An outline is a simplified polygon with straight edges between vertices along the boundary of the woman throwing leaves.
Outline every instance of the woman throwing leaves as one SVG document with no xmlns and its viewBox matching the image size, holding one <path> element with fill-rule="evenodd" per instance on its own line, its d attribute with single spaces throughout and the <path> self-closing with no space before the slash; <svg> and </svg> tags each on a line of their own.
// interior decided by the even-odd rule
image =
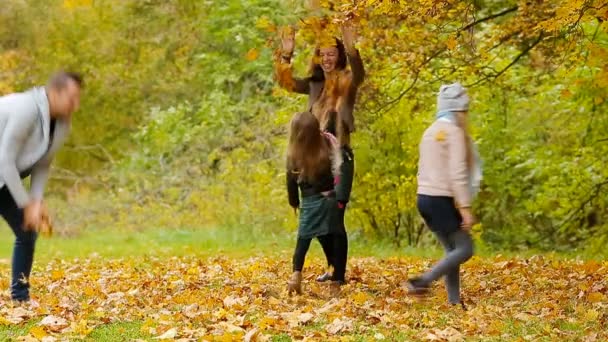
<svg viewBox="0 0 608 342">
<path fill-rule="evenodd" d="M 341 249 L 329 251 L 324 249 L 329 266 L 336 268 L 336 264 L 346 260 L 347 256 L 348 242 L 344 222 L 344 211 L 349 200 L 351 191 L 354 172 L 354 156 L 350 143 L 350 135 L 355 129 L 355 125 L 353 113 L 358 89 L 364 80 L 365 72 L 361 58 L 355 46 L 355 32 L 351 26 L 342 26 L 343 41 L 337 38 L 321 39 L 315 51 L 311 65 L 310 76 L 303 78 L 293 77 L 291 61 L 295 45 L 295 32 L 291 29 L 282 32 L 281 41 L 281 48 L 278 52 L 275 59 L 275 69 L 277 80 L 281 87 L 293 92 L 308 95 L 308 101 L 307 110 L 313 114 L 319 122 L 321 130 L 332 134 L 337 137 L 340 146 L 343 159 L 341 170 L 342 181 L 336 186 L 336 197 L 341 213 Z M 321 282 L 335 280 L 329 272 L 316 279 Z M 350 64 L 350 70 L 346 67 Z"/>
</svg>

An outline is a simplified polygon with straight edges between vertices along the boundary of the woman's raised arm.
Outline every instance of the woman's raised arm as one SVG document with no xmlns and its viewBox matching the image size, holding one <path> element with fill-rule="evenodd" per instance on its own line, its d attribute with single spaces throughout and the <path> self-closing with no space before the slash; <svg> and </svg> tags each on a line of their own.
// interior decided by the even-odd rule
<svg viewBox="0 0 608 342">
<path fill-rule="evenodd" d="M 289 91 L 304 94 L 309 94 L 310 90 L 309 79 L 293 78 L 293 71 L 291 61 L 295 45 L 295 30 L 289 26 L 287 29 L 281 30 L 280 37 L 281 35 L 281 48 L 275 55 L 275 76 L 280 86 Z"/>
</svg>

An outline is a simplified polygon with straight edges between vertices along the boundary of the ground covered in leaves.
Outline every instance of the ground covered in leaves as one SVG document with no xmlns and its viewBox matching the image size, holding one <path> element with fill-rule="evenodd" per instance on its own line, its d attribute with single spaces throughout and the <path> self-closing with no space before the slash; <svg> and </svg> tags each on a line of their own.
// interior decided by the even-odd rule
<svg viewBox="0 0 608 342">
<path fill-rule="evenodd" d="M 354 258 L 349 261 L 349 282 L 339 299 L 329 299 L 327 286 L 315 283 L 314 275 L 322 271 L 320 259 L 314 258 L 307 269 L 304 296 L 288 297 L 285 284 L 290 272 L 290 257 L 279 258 L 222 258 L 175 257 L 171 258 L 139 257 L 109 260 L 98 257 L 69 261 L 56 260 L 36 269 L 33 279 L 33 293 L 40 307 L 14 307 L 6 290 L 0 295 L 0 335 L 1 339 L 30 341 L 93 340 L 130 340 L 230 341 L 235 340 L 264 341 L 315 340 L 323 341 L 414 340 L 454 341 L 463 340 L 571 340 L 608 341 L 608 262 L 582 261 L 564 261 L 540 257 L 526 259 L 474 258 L 464 266 L 463 291 L 468 310 L 448 306 L 441 283 L 436 284 L 432 296 L 423 300 L 407 296 L 402 284 L 407 277 L 426 268 L 433 260 L 418 258 L 382 259 L 372 258 Z M 0 266 L 2 275 L 10 274 L 9 264 Z M 8 278 L 3 276 L 0 285 L 7 290 Z M 113 335 L 101 334 L 108 327 L 114 327 Z"/>
</svg>

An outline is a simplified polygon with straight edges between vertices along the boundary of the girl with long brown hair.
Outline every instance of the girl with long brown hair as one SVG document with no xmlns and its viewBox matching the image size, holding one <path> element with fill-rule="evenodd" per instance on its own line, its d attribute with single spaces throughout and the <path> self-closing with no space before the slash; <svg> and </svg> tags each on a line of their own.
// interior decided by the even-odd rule
<svg viewBox="0 0 608 342">
<path fill-rule="evenodd" d="M 365 73 L 364 66 L 358 51 L 355 47 L 355 32 L 351 26 L 346 25 L 342 27 L 343 41 L 337 38 L 327 39 L 322 39 L 316 48 L 311 65 L 310 77 L 302 78 L 293 77 L 291 62 L 295 45 L 295 31 L 291 29 L 282 32 L 281 39 L 281 49 L 277 52 L 275 60 L 275 72 L 279 85 L 292 92 L 308 95 L 308 101 L 307 110 L 315 116 L 319 122 L 321 130 L 332 134 L 337 137 L 340 146 L 343 162 L 341 169 L 342 181 L 336 189 L 336 198 L 342 210 L 340 214 L 342 222 L 339 226 L 343 227 L 341 246 L 338 251 L 325 251 L 327 256 L 343 253 L 339 258 L 346 258 L 348 247 L 348 241 L 344 223 L 344 215 L 347 203 L 349 202 L 354 174 L 354 156 L 350 141 L 350 135 L 355 129 L 355 122 L 353 114 L 358 90 L 364 79 Z M 332 280 L 329 272 L 317 278 L 318 282 Z M 328 260 L 329 266 L 335 266 L 330 256 Z"/>
<path fill-rule="evenodd" d="M 346 263 L 346 252 L 334 253 L 343 248 L 342 229 L 340 211 L 335 192 L 335 185 L 340 183 L 339 176 L 342 160 L 339 146 L 336 139 L 329 133 L 322 132 L 317 118 L 309 112 L 303 112 L 295 115 L 291 122 L 286 165 L 286 175 L 288 196 L 290 205 L 296 210 L 300 209 L 297 242 L 293 258 L 293 273 L 288 283 L 288 290 L 290 294 L 294 292 L 301 294 L 302 272 L 306 254 L 313 238 L 317 238 L 321 244 L 328 260 L 332 260 L 334 271 L 331 277 L 330 293 L 334 296 L 339 294 L 340 287 L 344 282 Z M 327 255 L 328 251 L 333 254 Z"/>
</svg>

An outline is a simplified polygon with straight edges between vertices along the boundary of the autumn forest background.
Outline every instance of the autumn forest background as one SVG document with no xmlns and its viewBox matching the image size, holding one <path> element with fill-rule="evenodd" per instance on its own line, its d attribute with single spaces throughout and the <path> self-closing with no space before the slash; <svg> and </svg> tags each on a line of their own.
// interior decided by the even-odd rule
<svg viewBox="0 0 608 342">
<path fill-rule="evenodd" d="M 112 341 L 112 336 L 183 338 L 238 338 L 287 340 L 305 337 L 316 339 L 349 338 L 404 340 L 430 338 L 544 339 L 601 339 L 608 317 L 606 246 L 608 239 L 608 3 L 600 0 L 529 1 L 375 0 L 342 1 L 250 0 L 200 1 L 180 0 L 3 0 L 0 9 L 0 95 L 23 90 L 43 83 L 52 71 L 63 67 L 84 73 L 86 84 L 81 110 L 74 117 L 72 136 L 55 163 L 47 197 L 55 222 L 55 237 L 39 241 L 33 286 L 54 308 L 10 321 L 12 312 L 0 310 L 0 337 L 41 339 L 68 336 Z M 353 258 L 348 269 L 355 283 L 341 302 L 323 311 L 328 304 L 315 296 L 306 303 L 289 302 L 290 316 L 279 312 L 297 222 L 287 203 L 284 181 L 284 156 L 289 118 L 304 108 L 306 99 L 280 89 L 273 78 L 272 56 L 279 44 L 276 31 L 287 24 L 297 27 L 295 67 L 304 76 L 319 30 L 337 32 L 341 21 L 354 23 L 367 76 L 360 92 L 355 113 L 357 130 L 352 139 L 356 158 L 356 176 L 346 221 Z M 432 235 L 425 229 L 415 208 L 417 149 L 422 131 L 433 121 L 436 91 L 442 83 L 462 82 L 471 92 L 471 128 L 484 163 L 484 181 L 474 210 L 481 223 L 473 230 L 479 256 L 465 267 L 464 291 L 479 304 L 467 322 L 457 313 L 440 314 L 441 296 L 430 307 L 399 296 L 398 303 L 385 302 L 399 290 L 397 284 L 441 255 Z M 161 294 L 173 293 L 160 311 L 156 301 L 137 304 L 146 310 L 128 311 L 144 289 L 145 281 L 159 283 Z M 1 289 L 7 289 L 12 236 L 6 228 L 0 238 Z M 48 286 L 91 288 L 90 293 L 59 296 Z M 313 250 L 309 274 L 323 269 L 319 248 Z M 223 284 L 241 294 L 215 293 L 228 272 L 235 283 Z M 83 304 L 90 297 L 99 297 L 97 314 Z M 40 318 L 51 315 L 66 320 L 56 324 L 40 324 Z M 212 301 L 194 304 L 185 293 L 201 299 L 200 290 Z M 504 298 L 532 297 L 504 308 Z M 126 270 L 134 265 L 150 272 L 144 274 Z M 310 291 L 324 291 L 311 280 Z M 239 279 L 254 283 L 244 290 Z M 260 284 L 275 282 L 270 290 Z M 212 258 L 205 263 L 195 255 Z M 480 304 L 491 293 L 494 299 Z M 392 335 L 398 326 L 405 332 Z"/>
</svg>

